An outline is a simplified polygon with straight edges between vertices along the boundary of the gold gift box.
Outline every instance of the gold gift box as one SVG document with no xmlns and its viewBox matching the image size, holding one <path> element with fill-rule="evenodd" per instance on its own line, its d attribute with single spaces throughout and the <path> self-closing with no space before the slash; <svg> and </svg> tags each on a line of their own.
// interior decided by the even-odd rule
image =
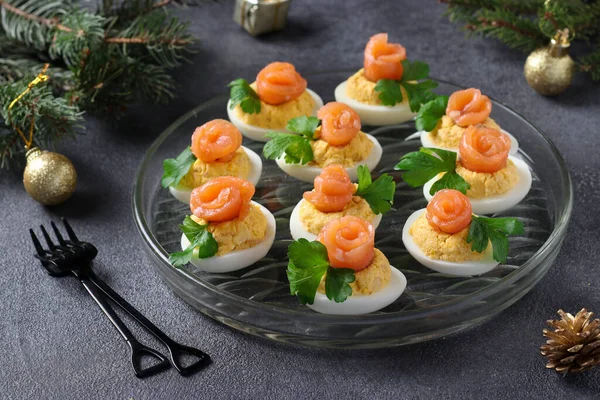
<svg viewBox="0 0 600 400">
<path fill-rule="evenodd" d="M 253 36 L 269 32 L 280 30 L 285 27 L 287 16 L 291 0 L 236 0 L 233 19 L 241 26 Z"/>
</svg>

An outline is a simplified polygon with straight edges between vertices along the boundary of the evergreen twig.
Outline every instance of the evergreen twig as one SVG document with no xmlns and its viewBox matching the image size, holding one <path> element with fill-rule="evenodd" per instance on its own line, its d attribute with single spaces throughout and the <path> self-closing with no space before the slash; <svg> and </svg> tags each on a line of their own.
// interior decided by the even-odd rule
<svg viewBox="0 0 600 400">
<path fill-rule="evenodd" d="M 593 80 L 600 80 L 600 1 L 588 2 L 579 0 L 438 0 L 448 6 L 446 14 L 452 22 L 461 23 L 469 35 L 478 35 L 497 39 L 512 48 L 528 52 L 549 42 L 559 29 L 569 28 L 570 32 L 575 32 L 574 41 L 579 41 L 586 44 L 588 54 L 584 55 L 577 60 L 580 70 L 589 73 Z"/>
<path fill-rule="evenodd" d="M 166 102 L 174 96 L 176 85 L 169 71 L 180 64 L 191 51 L 194 39 L 188 32 L 188 25 L 171 16 L 168 7 L 173 4 L 186 6 L 215 0 L 102 0 L 97 12 L 78 5 L 75 0 L 0 0 L 1 31 L 0 38 L 0 116 L 0 168 L 8 167 L 10 162 L 24 152 L 18 134 L 6 121 L 8 104 L 26 87 L 30 79 L 39 73 L 44 63 L 51 63 L 48 73 L 51 78 L 46 84 L 35 88 L 13 107 L 11 114 L 16 124 L 25 124 L 34 115 L 36 143 L 45 147 L 52 146 L 56 141 L 66 137 L 72 137 L 82 129 L 82 112 L 100 112 L 118 115 L 132 102 L 144 97 L 157 102 Z"/>
</svg>

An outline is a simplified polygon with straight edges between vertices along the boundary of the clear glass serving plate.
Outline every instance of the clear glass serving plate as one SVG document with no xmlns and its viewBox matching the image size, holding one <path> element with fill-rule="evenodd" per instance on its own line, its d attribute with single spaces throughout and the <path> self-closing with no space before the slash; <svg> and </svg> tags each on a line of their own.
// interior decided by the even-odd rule
<svg viewBox="0 0 600 400">
<path fill-rule="evenodd" d="M 166 284 L 187 302 L 203 313 L 241 331 L 278 341 L 323 347 L 368 348 L 395 346 L 424 341 L 462 330 L 492 317 L 524 296 L 541 278 L 553 263 L 563 242 L 572 208 L 572 190 L 568 171 L 555 146 L 536 128 L 513 110 L 494 101 L 492 116 L 505 130 L 513 134 L 520 142 L 519 155 L 532 167 L 533 185 L 527 197 L 519 205 L 503 214 L 522 218 L 527 232 L 521 237 L 510 238 L 510 254 L 507 263 L 484 275 L 464 278 L 444 275 L 421 266 L 406 251 L 401 240 L 401 231 L 407 217 L 416 210 L 427 206 L 421 190 L 408 187 L 393 168 L 402 154 L 419 149 L 420 140 L 404 141 L 406 137 L 415 132 L 414 122 L 383 128 L 366 127 L 362 129 L 378 138 L 385 152 L 374 174 L 388 173 L 394 176 L 397 186 L 393 210 L 385 215 L 376 233 L 376 245 L 408 279 L 406 291 L 395 303 L 378 312 L 362 316 L 336 316 L 319 314 L 302 305 L 290 294 L 286 274 L 286 251 L 291 239 L 289 228 L 290 213 L 305 191 L 313 186 L 285 175 L 272 161 L 263 160 L 263 175 L 257 187 L 254 200 L 266 206 L 277 218 L 277 233 L 275 243 L 265 258 L 248 268 L 228 274 L 208 274 L 190 267 L 175 269 L 168 262 L 168 253 L 179 250 L 180 233 L 178 226 L 190 208 L 175 200 L 160 184 L 163 159 L 177 156 L 190 142 L 190 135 L 196 127 L 212 119 L 226 117 L 227 96 L 221 96 L 199 105 L 174 122 L 149 148 L 139 168 L 134 187 L 133 204 L 135 221 L 147 246 L 149 257 Z M 352 70 L 308 74 L 309 87 L 321 95 L 325 102 L 332 101 L 335 86 L 351 75 Z M 448 94 L 460 88 L 452 83 L 441 82 L 437 93 Z M 263 144 L 245 139 L 243 144 L 261 155 Z"/>
</svg>

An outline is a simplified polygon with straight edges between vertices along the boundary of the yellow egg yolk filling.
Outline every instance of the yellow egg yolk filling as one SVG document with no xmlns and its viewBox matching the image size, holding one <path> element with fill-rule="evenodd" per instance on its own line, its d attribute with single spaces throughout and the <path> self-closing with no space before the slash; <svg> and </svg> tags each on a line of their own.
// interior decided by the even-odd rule
<svg viewBox="0 0 600 400">
<path fill-rule="evenodd" d="M 424 254 L 431 259 L 453 262 L 460 262 L 478 260 L 483 258 L 485 253 L 478 253 L 471 250 L 471 244 L 466 243 L 469 227 L 468 227 L 457 233 L 451 234 L 436 231 L 428 222 L 424 212 L 410 228 L 409 232 L 412 236 L 414 241 Z M 492 247 L 488 245 L 486 252 Z"/>
<path fill-rule="evenodd" d="M 220 256 L 236 250 L 241 250 L 253 247 L 263 241 L 266 235 L 267 227 L 267 219 L 258 205 L 251 204 L 249 212 L 243 220 L 237 219 L 229 221 L 217 223 L 213 222 L 209 223 L 207 229 L 218 243 L 218 250 L 215 256 Z M 190 217 L 197 223 L 203 225 L 208 223 L 204 220 L 193 215 Z"/>
<path fill-rule="evenodd" d="M 363 269 L 355 273 L 355 281 L 349 284 L 352 289 L 352 296 L 363 295 L 370 295 L 384 289 L 389 283 L 391 279 L 391 267 L 388 260 L 382 252 L 375 248 L 374 251 L 374 258 L 370 265 Z M 325 283 L 326 273 L 322 279 L 318 289 L 319 293 L 325 293 Z"/>
<path fill-rule="evenodd" d="M 442 148 L 451 149 L 458 149 L 460 141 L 466 128 L 461 127 L 455 124 L 454 120 L 448 116 L 444 115 L 434 130 L 429 133 L 429 136 L 434 145 Z M 488 117 L 486 121 L 482 125 L 499 130 L 501 129 L 495 122 L 494 120 Z"/>
<path fill-rule="evenodd" d="M 314 113 L 315 101 L 308 91 L 305 90 L 298 98 L 278 105 L 271 105 L 261 101 L 261 112 L 250 114 L 243 112 L 239 103 L 233 110 L 238 119 L 249 125 L 269 129 L 285 129 L 289 120 L 296 117 L 303 116 L 312 116 Z M 250 85 L 256 91 L 256 81 Z"/>
<path fill-rule="evenodd" d="M 251 168 L 250 159 L 242 147 L 236 150 L 235 156 L 230 161 L 224 162 L 217 162 L 205 163 L 198 158 L 194 163 L 186 175 L 180 180 L 180 185 L 190 188 L 197 188 L 213 178 L 223 176 L 232 176 L 245 179 L 249 176 Z"/>
<path fill-rule="evenodd" d="M 470 188 L 465 195 L 474 198 L 479 199 L 503 194 L 510 190 L 519 182 L 520 178 L 519 170 L 513 162 L 509 159 L 505 167 L 500 170 L 493 173 L 489 173 L 475 172 L 467 169 L 458 163 L 455 172 L 465 179 L 466 182 L 470 184 Z"/>
<path fill-rule="evenodd" d="M 369 80 L 364 76 L 364 69 L 360 69 L 346 81 L 346 93 L 350 98 L 359 102 L 371 105 L 383 105 L 379 97 L 379 92 L 375 91 L 375 87 L 377 83 Z M 408 104 L 408 98 L 405 90 L 399 85 L 403 95 L 403 100 L 402 104 Z"/>
<path fill-rule="evenodd" d="M 357 196 L 353 196 L 352 200 L 339 212 L 333 212 L 325 213 L 317 209 L 313 204 L 306 200 L 302 200 L 299 209 L 299 219 L 305 229 L 309 232 L 318 235 L 324 226 L 330 221 L 348 215 L 359 217 L 370 222 L 377 216 L 372 211 L 368 203 L 361 197 Z"/>
<path fill-rule="evenodd" d="M 324 168 L 330 165 L 337 164 L 347 167 L 351 167 L 368 157 L 373 147 L 373 143 L 364 132 L 360 131 L 350 142 L 342 146 L 333 146 L 324 140 L 318 139 L 310 143 L 313 151 L 314 159 L 307 165 Z M 318 138 L 320 134 L 320 127 L 315 132 L 315 137 Z"/>
</svg>

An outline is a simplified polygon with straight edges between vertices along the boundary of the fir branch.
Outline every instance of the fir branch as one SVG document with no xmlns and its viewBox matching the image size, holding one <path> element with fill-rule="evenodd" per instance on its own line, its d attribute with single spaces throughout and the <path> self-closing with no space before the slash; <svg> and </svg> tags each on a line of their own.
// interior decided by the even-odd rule
<svg viewBox="0 0 600 400">
<path fill-rule="evenodd" d="M 62 22 L 69 30 L 59 30 L 54 33 L 49 51 L 49 55 L 53 59 L 61 58 L 67 66 L 71 67 L 79 64 L 82 56 L 82 52 L 86 49 L 95 48 L 104 40 L 104 27 L 105 19 L 101 16 L 93 14 L 81 9 L 72 9 L 68 14 L 64 16 Z"/>
<path fill-rule="evenodd" d="M 34 118 L 34 142 L 44 147 L 51 147 L 58 140 L 74 136 L 80 131 L 82 120 L 82 114 L 77 107 L 68 105 L 65 99 L 54 97 L 49 86 L 41 85 L 34 88 L 22 98 L 20 102 L 11 111 L 13 124 L 23 130 L 28 132 L 32 114 Z M 10 159 L 25 152 L 23 144 L 19 136 L 8 123 L 8 106 L 11 100 L 15 98 L 24 91 L 31 77 L 16 82 L 0 86 L 0 102 L 3 106 L 1 112 L 4 122 L 0 130 L 0 168 L 6 168 Z"/>
<path fill-rule="evenodd" d="M 67 9 L 62 0 L 52 1 L 15 0 L 10 3 L 4 0 L 0 0 L 2 23 L 4 30 L 9 38 L 22 42 L 37 49 L 42 50 L 46 48 L 49 41 L 50 34 L 54 29 L 67 31 L 71 29 L 66 27 L 60 23 L 60 17 L 67 13 Z"/>
<path fill-rule="evenodd" d="M 446 14 L 450 17 L 451 21 L 460 22 L 465 24 L 465 28 L 470 35 L 477 34 L 485 37 L 498 39 L 512 48 L 526 51 L 530 51 L 543 44 L 547 41 L 546 37 L 542 34 L 537 26 L 535 21 L 530 18 L 501 7 L 497 7 L 497 1 L 473 0 L 480 5 L 484 3 L 489 6 L 473 8 L 471 2 L 466 0 L 447 0 L 452 4 L 448 9 Z"/>
<path fill-rule="evenodd" d="M 600 49 L 599 49 L 591 53 L 581 57 L 577 59 L 577 63 L 579 70 L 585 72 L 590 73 L 592 79 L 597 81 L 600 80 Z"/>
<path fill-rule="evenodd" d="M 462 11 L 464 13 L 472 14 L 483 9 L 494 10 L 501 9 L 521 15 L 533 15 L 537 13 L 539 9 L 544 4 L 544 0 L 464 0 L 439 0 L 439 3 L 446 4 L 457 11 Z M 452 14 L 449 9 L 447 14 Z"/>
<path fill-rule="evenodd" d="M 123 53 L 130 55 L 132 49 L 127 44 L 138 44 L 142 45 L 149 55 L 153 57 L 158 64 L 167 67 L 174 67 L 179 65 L 189 51 L 188 47 L 193 43 L 193 37 L 187 33 L 189 24 L 180 22 L 178 19 L 170 17 L 159 9 L 152 12 L 139 16 L 132 22 L 128 28 L 122 31 L 114 37 L 104 39 L 106 42 L 111 43 L 121 44 Z"/>
</svg>

